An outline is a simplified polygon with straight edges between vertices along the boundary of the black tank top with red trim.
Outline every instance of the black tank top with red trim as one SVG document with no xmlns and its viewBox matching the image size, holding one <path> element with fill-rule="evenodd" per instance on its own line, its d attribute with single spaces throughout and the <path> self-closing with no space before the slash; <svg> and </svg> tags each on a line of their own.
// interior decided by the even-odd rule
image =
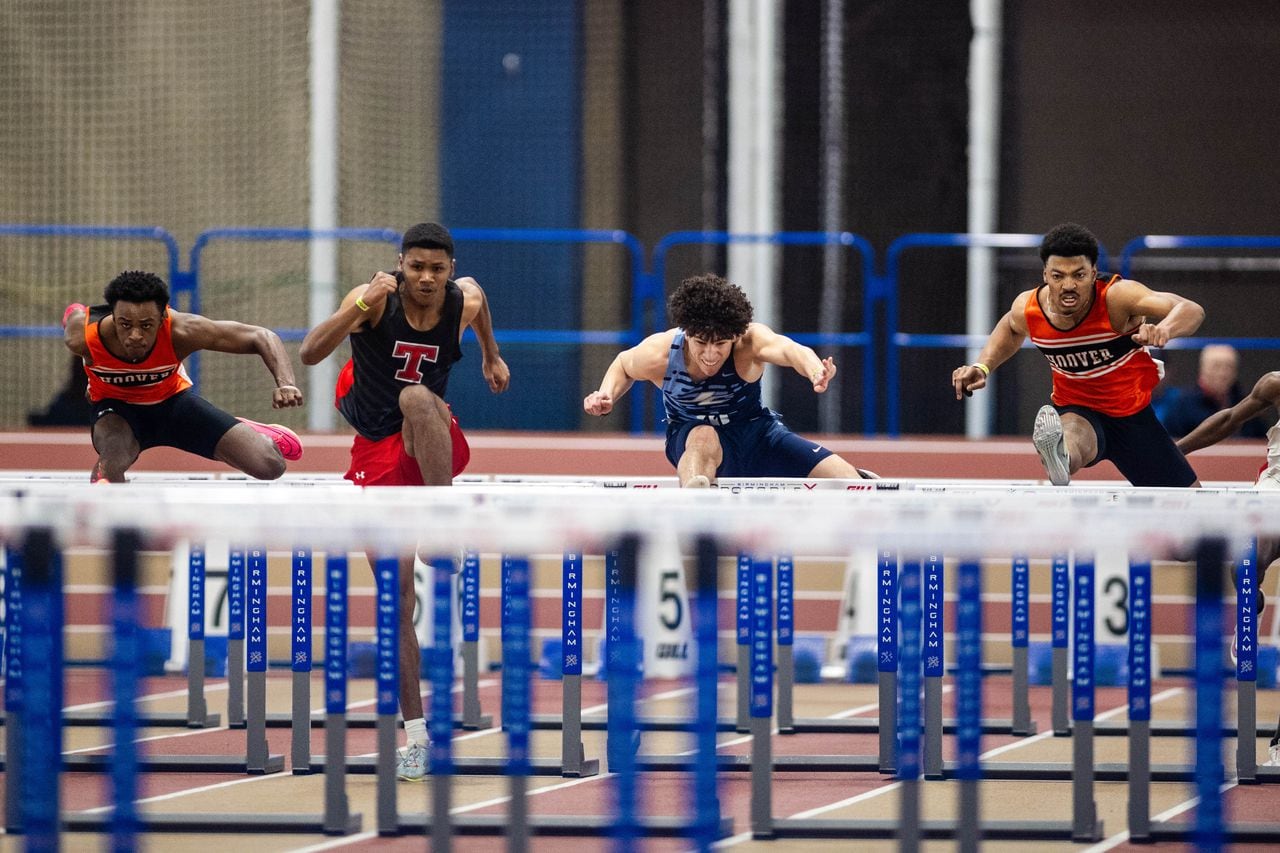
<svg viewBox="0 0 1280 853">
<path fill-rule="evenodd" d="M 403 415 L 399 407 L 399 394 L 407 384 L 422 384 L 443 399 L 452 365 L 462 358 L 459 336 L 464 298 L 460 288 L 451 280 L 446 283 L 444 301 L 439 322 L 429 330 L 419 331 L 408 324 L 398 290 L 388 296 L 385 309 L 377 325 L 350 335 L 353 369 L 352 386 L 338 399 L 338 408 L 349 423 L 364 437 L 376 441 L 395 434 L 402 429 Z M 396 273 L 397 281 L 403 283 L 402 275 Z"/>
</svg>

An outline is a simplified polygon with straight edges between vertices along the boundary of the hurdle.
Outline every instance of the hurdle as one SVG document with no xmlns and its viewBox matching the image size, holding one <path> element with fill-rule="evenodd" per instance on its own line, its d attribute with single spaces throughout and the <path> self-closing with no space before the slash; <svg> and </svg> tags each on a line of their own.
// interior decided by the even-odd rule
<svg viewBox="0 0 1280 853">
<path fill-rule="evenodd" d="M 6 801 L 6 833 L 25 835 L 31 848 L 54 849 L 58 831 L 108 832 L 123 844 L 141 831 L 192 832 L 333 832 L 318 815 L 138 813 L 134 807 L 137 771 L 146 769 L 148 761 L 139 759 L 133 737 L 139 718 L 133 706 L 139 669 L 137 633 L 138 609 L 136 592 L 137 554 L 143 539 L 135 529 L 121 528 L 114 534 L 112 566 L 116 583 L 111 606 L 116 639 L 112 653 L 113 682 L 119 700 L 114 707 L 112 725 L 116 741 L 112 754 L 111 786 L 117 806 L 109 811 L 61 812 L 57 771 L 69 763 L 61 754 L 62 716 L 49 710 L 62 707 L 62 653 L 61 556 L 50 528 L 34 528 L 27 534 L 17 572 L 20 582 L 17 611 L 18 665 L 9 667 L 5 693 L 23 739 L 13 752 L 22 759 L 6 769 L 6 788 L 16 791 L 16 809 Z M 340 831 L 357 832 L 360 819 L 355 815 Z M 19 677 L 14 691 L 13 676 Z"/>
<path fill-rule="evenodd" d="M 812 537 L 803 541 L 809 550 L 835 548 L 839 542 L 863 542 L 876 535 L 886 550 L 906 547 L 923 554 L 934 544 L 928 535 L 920 536 L 919 530 L 958 531 L 957 519 L 968 525 L 954 546 L 959 554 L 980 554 L 985 549 L 1001 549 L 1001 553 L 1014 553 L 1027 548 L 1034 533 L 1036 547 L 1047 553 L 1059 552 L 1073 534 L 1079 541 L 1072 541 L 1082 559 L 1075 568 L 1079 573 L 1088 562 L 1086 549 L 1095 538 L 1109 537 L 1126 543 L 1131 549 L 1136 545 L 1156 546 L 1157 552 L 1165 547 L 1161 540 L 1138 540 L 1134 533 L 1118 525 L 1130 524 L 1140 532 L 1157 530 L 1171 542 L 1199 541 L 1214 533 L 1236 536 L 1246 529 L 1256 536 L 1275 524 L 1274 503 L 1262 502 L 1251 509 L 1247 499 L 1216 500 L 1195 514 L 1169 515 L 1183 522 L 1176 531 L 1167 531 L 1168 519 L 1152 520 L 1153 513 L 1140 514 L 1122 500 L 1116 502 L 1120 507 L 1089 501 L 1069 494 L 1017 495 L 1013 501 L 982 501 L 978 512 L 973 511 L 976 504 L 963 497 L 930 496 L 928 504 L 908 499 L 888 501 L 881 505 L 858 500 L 856 495 L 841 503 L 817 501 L 811 505 L 778 501 L 763 503 L 745 501 L 734 506 L 741 518 L 730 519 L 722 531 L 732 548 L 749 547 L 765 554 L 771 543 L 757 531 L 743 532 L 743 527 L 753 526 L 783 529 L 785 536 Z M 674 506 L 661 508 L 641 495 L 630 496 L 624 501 L 599 502 L 591 508 L 601 515 L 592 521 L 603 530 L 617 530 L 623 517 L 634 524 L 637 516 L 649 523 L 710 527 L 712 516 L 719 518 L 727 504 L 722 495 L 681 496 Z M 406 527 L 430 517 L 452 535 L 479 542 L 478 528 L 496 526 L 496 519 L 505 518 L 511 504 L 502 499 L 493 499 L 483 504 L 451 505 L 448 496 L 434 497 L 426 511 L 403 521 Z M 981 685 L 977 659 L 969 652 L 978 650 L 981 626 L 980 582 L 969 582 L 970 577 L 980 578 L 984 568 L 975 558 L 966 557 L 960 562 L 961 624 L 957 642 L 964 658 L 960 670 L 962 680 L 977 686 L 980 699 Z M 1089 533 L 1055 531 L 1046 523 L 1029 521 L 1050 515 L 1048 509 L 1068 507 L 1081 528 Z M 823 531 L 831 523 L 819 521 L 824 511 L 848 513 L 852 506 L 866 521 L 855 530 Z M 289 516 L 302 510 L 282 506 L 272 513 L 272 524 L 281 528 L 292 541 L 306 541 L 297 531 L 310 529 Z M 196 528 L 208 520 L 193 521 L 191 513 L 208 507 L 195 500 L 193 506 L 172 508 L 159 524 Z M 1205 720 L 1202 729 L 1206 756 L 1220 750 L 1221 718 Z M 967 738 L 976 731 L 980 744 L 981 728 L 972 726 L 979 709 L 966 710 L 962 701 L 957 710 Z M 1209 832 L 1224 832 L 1221 813 L 1207 808 L 1200 817 Z M 344 511 L 349 513 L 353 502 L 370 511 L 385 507 L 374 498 L 344 496 Z M 1216 779 L 1204 786 L 1205 802 L 1220 802 L 1219 787 L 1211 782 L 1223 779 L 1220 768 Z M 130 518 L 152 508 L 145 493 L 136 497 L 140 505 L 130 506 Z M 57 502 L 75 507 L 97 498 L 60 495 Z M 549 502 L 540 521 L 546 525 L 547 513 L 562 512 L 573 504 Z M 1197 559 L 1208 567 L 1217 559 L 1217 580 L 1220 595 L 1222 552 L 1217 556 Z M 1221 671 L 1216 685 L 1211 682 L 1200 692 L 1206 700 L 1221 690 Z M 1202 647 L 1217 628 L 1197 622 Z M 979 830 L 984 837 L 997 837 L 998 826 L 979 822 Z M 502 534 L 530 538 L 517 544 L 530 548 L 535 535 L 521 530 L 514 534 Z M 1213 608 L 1213 595 L 1201 589 L 1198 599 Z M 38 513 L 19 516 L 26 526 L 43 516 Z M 258 520 L 246 523 L 246 530 L 261 536 Z M 928 821 L 919 829 L 924 838 L 934 837 Z M 305 524 L 322 525 L 325 518 L 318 513 Z M 1211 644 L 1220 658 L 1221 637 L 1214 637 Z M 978 754 L 977 748 L 963 747 L 960 755 Z M 108 511 L 97 525 L 108 525 L 112 518 Z M 1200 655 L 1197 659 L 1208 667 L 1211 655 Z M 797 829 L 779 821 L 779 832 Z M 1087 644 L 1078 644 L 1077 654 L 1087 654 Z M 899 657 L 900 665 L 907 665 L 905 650 Z M 909 651 L 912 645 L 904 635 L 903 648 Z M 397 543 L 398 534 L 387 536 L 387 541 Z M 1177 825 L 1155 828 L 1182 831 Z M 977 617 L 976 631 L 970 624 L 973 616 Z M 272 532 L 278 542 L 283 533 Z M 946 832 L 959 831 L 953 827 L 945 827 Z M 1272 512 L 1264 515 L 1256 506 Z M 899 714 L 899 720 L 905 722 L 906 714 Z M 914 562 L 908 551 L 906 562 Z"/>
</svg>

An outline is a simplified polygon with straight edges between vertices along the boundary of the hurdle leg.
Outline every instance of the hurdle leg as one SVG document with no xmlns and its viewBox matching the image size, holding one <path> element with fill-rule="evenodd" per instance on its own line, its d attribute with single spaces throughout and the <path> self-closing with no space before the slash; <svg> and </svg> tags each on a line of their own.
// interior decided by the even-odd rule
<svg viewBox="0 0 1280 853">
<path fill-rule="evenodd" d="M 189 546 L 188 566 L 189 573 L 188 596 L 189 619 L 187 726 L 193 728 L 200 728 L 206 726 L 207 708 L 204 691 L 205 677 L 204 609 L 205 605 L 205 554 L 203 548 L 193 543 Z"/>
<path fill-rule="evenodd" d="M 1067 555 L 1055 555 L 1052 564 L 1052 601 L 1051 605 L 1052 619 L 1052 725 L 1055 736 L 1069 735 L 1071 727 L 1068 709 L 1068 654 L 1067 641 L 1069 628 L 1070 590 L 1069 559 Z"/>
<path fill-rule="evenodd" d="M 1129 721 L 1128 826 L 1130 838 L 1135 841 L 1142 841 L 1150 838 L 1150 781 L 1151 775 L 1150 752 L 1150 720 L 1133 720 Z"/>
<path fill-rule="evenodd" d="M 1029 700 L 1029 654 L 1026 646 L 1012 648 L 1013 672 L 1013 710 L 1011 734 L 1024 736 L 1034 734 L 1036 730 L 1036 724 L 1032 721 Z"/>
<path fill-rule="evenodd" d="M 1011 734 L 1025 736 L 1035 734 L 1037 728 L 1031 718 L 1029 698 L 1029 656 L 1028 652 L 1030 595 L 1029 560 L 1025 555 L 1015 555 L 1012 566 L 1011 638 L 1012 650 L 1012 707 Z"/>
<path fill-rule="evenodd" d="M 739 733 L 747 733 L 750 729 L 749 719 L 750 715 L 749 697 L 751 688 L 749 675 L 751 666 L 750 633 L 751 559 L 749 554 L 740 553 L 738 557 L 737 574 L 737 592 L 736 596 L 737 616 L 736 622 L 737 636 L 736 684 L 737 694 L 735 730 Z"/>
<path fill-rule="evenodd" d="M 227 598 L 228 629 L 227 634 L 227 679 L 228 683 L 227 714 L 228 727 L 234 729 L 245 728 L 245 716 L 244 680 L 245 672 L 245 551 L 232 545 L 228 551 Z"/>
<path fill-rule="evenodd" d="M 245 644 L 243 639 L 228 639 L 227 678 L 228 682 L 227 719 L 229 728 L 243 728 L 245 724 L 244 667 L 244 652 Z"/>
<path fill-rule="evenodd" d="M 1256 751 L 1256 683 L 1252 681 L 1242 681 L 1237 684 L 1237 730 L 1236 749 L 1237 779 L 1241 784 L 1257 783 Z"/>
<path fill-rule="evenodd" d="M 944 585 L 945 564 L 942 554 L 929 554 L 923 565 L 922 601 L 924 629 L 921 649 L 924 677 L 924 727 L 923 772 L 926 779 L 942 779 L 944 774 L 942 748 L 943 729 L 942 712 L 942 679 L 944 672 Z"/>
<path fill-rule="evenodd" d="M 461 726 L 465 730 L 477 730 L 489 727 L 492 721 L 483 718 L 478 689 L 479 662 L 478 657 L 478 641 L 462 641 L 460 651 L 463 667 L 462 714 Z"/>
<path fill-rule="evenodd" d="M 1150 790 L 1151 768 L 1150 744 L 1151 640 L 1151 563 L 1143 558 L 1131 558 L 1129 562 L 1129 662 L 1130 666 L 1128 696 L 1129 736 L 1128 830 L 1131 839 L 1138 842 L 1150 839 Z"/>
<path fill-rule="evenodd" d="M 399 831 L 396 791 L 396 719 L 395 714 L 378 713 L 376 721 L 377 765 L 376 778 L 376 792 L 377 832 L 381 836 L 397 835 Z M 332 762 L 327 760 L 326 765 Z"/>
<path fill-rule="evenodd" d="M 579 777 L 583 775 L 585 760 L 585 751 L 581 738 L 581 675 L 562 675 L 562 775 L 569 777 Z"/>
<path fill-rule="evenodd" d="M 396 556 L 380 556 L 374 560 L 375 582 L 379 605 L 375 612 L 376 647 L 377 652 L 376 673 L 376 733 L 377 755 L 376 784 L 376 825 L 380 836 L 399 834 L 396 787 L 396 721 L 399 691 L 399 636 L 398 619 L 399 597 L 399 561 Z"/>
<path fill-rule="evenodd" d="M 248 679 L 246 729 L 246 769 L 249 774 L 261 774 L 267 772 L 268 754 L 268 745 L 266 737 L 265 715 L 266 695 L 265 672 L 249 672 Z"/>
<path fill-rule="evenodd" d="M 751 829 L 754 838 L 771 838 L 774 834 L 772 807 L 772 749 L 771 745 L 774 689 L 772 596 L 773 566 L 771 557 L 751 560 L 750 597 L 751 605 L 750 632 L 750 662 L 749 695 L 751 747 Z"/>
<path fill-rule="evenodd" d="M 978 785 L 981 778 L 982 703 L 981 648 L 982 622 L 981 584 L 982 568 L 979 559 L 964 559 L 958 567 L 956 710 L 957 718 L 956 742 L 957 758 L 956 777 L 959 783 L 959 821 L 956 832 L 958 849 L 964 853 L 977 853 L 981 838 L 981 805 Z"/>
<path fill-rule="evenodd" d="M 1094 724 L 1095 700 L 1093 676 L 1094 668 L 1094 566 L 1092 556 L 1076 555 L 1074 585 L 1074 677 L 1072 687 L 1072 724 L 1073 761 L 1072 772 L 1073 806 L 1072 839 L 1079 842 L 1100 840 L 1101 827 L 1097 820 L 1094 796 Z"/>
<path fill-rule="evenodd" d="M 879 773 L 894 773 L 896 764 L 897 732 L 896 718 L 898 653 L 897 642 L 898 616 L 898 583 L 899 561 L 897 552 L 881 550 L 878 557 L 878 607 L 877 651 L 878 661 L 879 750 Z"/>
<path fill-rule="evenodd" d="M 20 797 L 24 775 L 22 756 L 24 706 L 21 700 L 21 668 L 23 637 L 22 631 L 23 575 L 22 557 L 19 549 L 10 550 L 4 549 L 3 554 L 5 561 L 6 580 L 4 593 L 5 607 L 5 634 L 4 653 L 6 684 L 4 703 L 5 713 L 5 829 L 7 833 L 18 833 L 23 830 Z"/>
<path fill-rule="evenodd" d="M 310 774 L 311 683 L 311 656 L 312 554 L 309 548 L 294 548 L 292 556 L 292 585 L 293 602 L 289 610 L 291 629 L 292 704 L 291 725 L 291 764 L 293 775 Z"/>
<path fill-rule="evenodd" d="M 1068 649 L 1054 647 L 1052 651 L 1052 705 L 1053 727 L 1055 735 L 1066 736 L 1071 733 L 1071 725 L 1069 721 L 1068 706 L 1069 681 L 1068 676 Z"/>
<path fill-rule="evenodd" d="M 310 711 L 310 671 L 303 672 L 295 671 L 292 675 L 291 751 L 291 765 L 293 775 L 310 774 L 310 730 L 311 726 Z"/>
<path fill-rule="evenodd" d="M 943 779 L 942 730 L 942 686 L 940 677 L 925 677 L 924 682 L 924 764 L 923 771 L 926 779 Z"/>
<path fill-rule="evenodd" d="M 780 733 L 794 733 L 795 729 L 793 712 L 794 658 L 794 647 L 789 644 L 778 644 L 777 649 L 777 725 Z"/>
</svg>

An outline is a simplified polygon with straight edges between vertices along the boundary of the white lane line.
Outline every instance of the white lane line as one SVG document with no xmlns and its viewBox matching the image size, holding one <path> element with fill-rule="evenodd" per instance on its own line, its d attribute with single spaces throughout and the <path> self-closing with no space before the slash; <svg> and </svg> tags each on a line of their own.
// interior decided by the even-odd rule
<svg viewBox="0 0 1280 853">
<path fill-rule="evenodd" d="M 1151 817 L 1151 824 L 1154 825 L 1165 822 L 1197 806 L 1201 799 L 1197 796 Z M 1082 853 L 1103 853 L 1116 847 L 1130 839 L 1130 833 L 1126 830 L 1091 847 L 1085 849 Z M 1225 783 L 1219 789 L 1220 794 L 1224 793 L 1236 786 L 1237 782 L 1233 780 Z"/>
<path fill-rule="evenodd" d="M 895 782 L 846 799 L 789 816 L 796 818 L 809 818 L 840 809 L 883 795 L 900 787 L 901 782 Z M 1052 729 L 1047 731 L 988 751 L 980 755 L 980 761 L 1035 743 L 1053 735 Z M 716 843 L 715 847 L 727 847 L 736 845 L 752 839 L 751 833 L 744 833 Z M 1185 688 L 1171 688 L 1153 696 L 1151 702 L 1153 704 L 1183 692 Z M 1098 720 L 1106 719 L 1127 711 L 1127 702 L 1123 705 L 1113 708 L 1094 718 Z"/>
</svg>

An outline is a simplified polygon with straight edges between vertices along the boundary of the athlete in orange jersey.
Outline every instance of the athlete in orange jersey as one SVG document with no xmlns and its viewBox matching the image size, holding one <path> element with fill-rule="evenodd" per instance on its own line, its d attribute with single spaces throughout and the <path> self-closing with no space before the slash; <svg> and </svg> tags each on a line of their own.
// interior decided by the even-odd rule
<svg viewBox="0 0 1280 853">
<path fill-rule="evenodd" d="M 259 355 L 274 377 L 273 408 L 302 406 L 303 395 L 294 383 L 292 364 L 278 336 L 269 329 L 230 321 L 218 321 L 168 308 L 169 292 L 164 281 L 150 272 L 127 271 L 113 279 L 104 291 L 107 304 L 90 309 L 78 303 L 69 307 L 63 316 L 65 344 L 84 361 L 91 406 L 92 439 L 99 456 L 91 475 L 91 481 L 125 482 L 125 473 L 146 448 L 167 445 L 225 463 L 258 479 L 276 479 L 284 472 L 286 459 L 299 459 L 303 450 L 296 434 L 284 427 L 237 419 L 195 394 L 181 362 L 190 354 L 202 350 Z"/>
<path fill-rule="evenodd" d="M 1100 276 L 1097 269 L 1098 242 L 1084 227 L 1069 222 L 1052 229 L 1042 240 L 1043 285 L 1019 294 L 987 340 L 976 363 L 959 367 L 951 375 L 957 400 L 985 386 L 988 374 L 1014 355 L 1028 335 L 1049 361 L 1053 380 L 1052 403 L 1039 409 L 1032 438 L 1052 483 L 1065 486 L 1074 472 L 1108 458 L 1134 486 L 1198 486 L 1198 478 L 1150 408 L 1151 391 L 1161 378 L 1159 368 L 1145 348 L 1164 346 L 1170 339 L 1193 334 L 1205 318 L 1200 305 L 1170 292 L 1154 292 L 1142 284 L 1116 275 Z"/>
</svg>

